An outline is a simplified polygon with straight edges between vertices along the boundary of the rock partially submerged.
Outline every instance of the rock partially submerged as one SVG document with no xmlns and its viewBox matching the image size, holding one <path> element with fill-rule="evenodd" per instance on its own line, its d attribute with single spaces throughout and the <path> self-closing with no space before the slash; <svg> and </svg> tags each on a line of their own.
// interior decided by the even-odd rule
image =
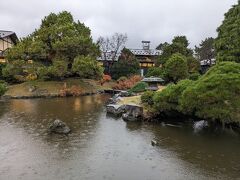
<svg viewBox="0 0 240 180">
<path fill-rule="evenodd" d="M 205 128 L 208 127 L 208 122 L 204 120 L 199 121 L 195 122 L 193 126 L 194 130 L 195 133 L 199 132 Z"/>
<path fill-rule="evenodd" d="M 49 127 L 50 132 L 60 134 L 69 134 L 71 130 L 70 129 L 63 121 L 59 120 L 55 120 Z"/>
<path fill-rule="evenodd" d="M 154 146 L 158 145 L 158 142 L 155 140 L 151 140 L 151 145 Z"/>
<path fill-rule="evenodd" d="M 128 121 L 138 121 L 143 119 L 143 107 L 139 106 L 135 104 L 127 104 L 129 105 L 125 105 L 124 109 L 125 113 L 122 116 L 123 120 Z"/>
<path fill-rule="evenodd" d="M 123 112 L 124 114 L 125 106 L 123 105 L 110 104 L 106 106 L 107 113 L 112 114 L 116 116 L 121 116 L 122 114 Z"/>
</svg>

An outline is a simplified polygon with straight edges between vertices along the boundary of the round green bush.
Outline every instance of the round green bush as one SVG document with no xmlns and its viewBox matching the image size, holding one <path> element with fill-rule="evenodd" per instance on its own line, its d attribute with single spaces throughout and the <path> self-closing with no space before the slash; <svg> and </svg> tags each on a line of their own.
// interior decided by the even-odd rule
<svg viewBox="0 0 240 180">
<path fill-rule="evenodd" d="M 138 82 L 135 86 L 128 91 L 131 93 L 137 93 L 146 91 L 146 89 L 148 86 L 148 84 L 144 82 L 140 82 L 139 83 Z"/>
<path fill-rule="evenodd" d="M 187 79 L 181 81 L 177 84 L 171 84 L 166 87 L 168 88 L 166 88 L 160 92 L 156 92 L 153 98 L 154 104 L 154 109 L 159 112 L 168 112 L 179 111 L 180 108 L 179 103 L 181 96 L 185 89 L 193 84 L 193 81 Z"/>
<path fill-rule="evenodd" d="M 153 105 L 153 97 L 155 93 L 154 91 L 147 91 L 143 93 L 141 97 L 141 102 L 144 103 L 148 104 L 149 105 Z"/>
</svg>

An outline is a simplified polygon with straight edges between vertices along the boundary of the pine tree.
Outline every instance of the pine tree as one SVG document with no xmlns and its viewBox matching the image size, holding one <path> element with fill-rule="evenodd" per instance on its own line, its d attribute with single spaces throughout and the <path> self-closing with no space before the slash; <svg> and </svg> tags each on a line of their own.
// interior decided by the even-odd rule
<svg viewBox="0 0 240 180">
<path fill-rule="evenodd" d="M 217 60 L 220 61 L 234 61 L 240 63 L 240 0 L 239 0 L 237 5 L 235 5 L 225 14 L 225 18 L 221 26 L 217 29 L 218 35 L 215 42 L 215 47 L 217 55 Z"/>
</svg>

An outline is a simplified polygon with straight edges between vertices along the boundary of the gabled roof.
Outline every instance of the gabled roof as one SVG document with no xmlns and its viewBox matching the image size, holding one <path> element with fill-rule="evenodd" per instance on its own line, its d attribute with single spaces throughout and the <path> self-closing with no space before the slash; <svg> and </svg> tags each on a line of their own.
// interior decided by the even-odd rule
<svg viewBox="0 0 240 180">
<path fill-rule="evenodd" d="M 130 50 L 135 56 L 138 55 L 143 55 L 152 56 L 156 56 L 160 55 L 161 51 L 159 50 L 151 49 L 147 50 L 141 49 L 130 49 Z"/>
<path fill-rule="evenodd" d="M 0 38 L 3 38 L 10 37 L 15 44 L 17 43 L 18 39 L 18 38 L 15 32 L 11 31 L 0 30 Z"/>
<path fill-rule="evenodd" d="M 148 77 L 150 78 L 145 78 L 141 81 L 144 82 L 163 82 L 165 81 L 161 78 L 155 77 Z"/>
</svg>

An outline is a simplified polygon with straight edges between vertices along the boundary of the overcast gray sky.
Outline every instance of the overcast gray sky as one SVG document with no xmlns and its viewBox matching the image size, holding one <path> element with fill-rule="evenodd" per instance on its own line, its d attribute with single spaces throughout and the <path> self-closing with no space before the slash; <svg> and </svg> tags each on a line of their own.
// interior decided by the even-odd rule
<svg viewBox="0 0 240 180">
<path fill-rule="evenodd" d="M 86 24 L 92 31 L 92 35 L 95 41 L 100 36 L 107 36 L 116 32 L 127 33 L 128 37 L 127 47 L 132 48 L 137 48 L 141 46 L 141 40 L 148 40 L 152 41 L 152 46 L 154 47 L 161 42 L 170 41 L 175 35 L 187 35 L 192 47 L 200 43 L 201 40 L 211 36 L 216 38 L 216 29 L 221 23 L 224 17 L 224 14 L 232 5 L 237 3 L 237 0 L 0 0 L 0 29 L 5 30 L 11 30 L 16 32 L 19 37 L 25 36 L 32 32 L 34 29 L 39 27 L 42 18 L 52 12 L 57 12 L 65 10 L 70 11 L 76 20 L 78 19 Z"/>
</svg>

